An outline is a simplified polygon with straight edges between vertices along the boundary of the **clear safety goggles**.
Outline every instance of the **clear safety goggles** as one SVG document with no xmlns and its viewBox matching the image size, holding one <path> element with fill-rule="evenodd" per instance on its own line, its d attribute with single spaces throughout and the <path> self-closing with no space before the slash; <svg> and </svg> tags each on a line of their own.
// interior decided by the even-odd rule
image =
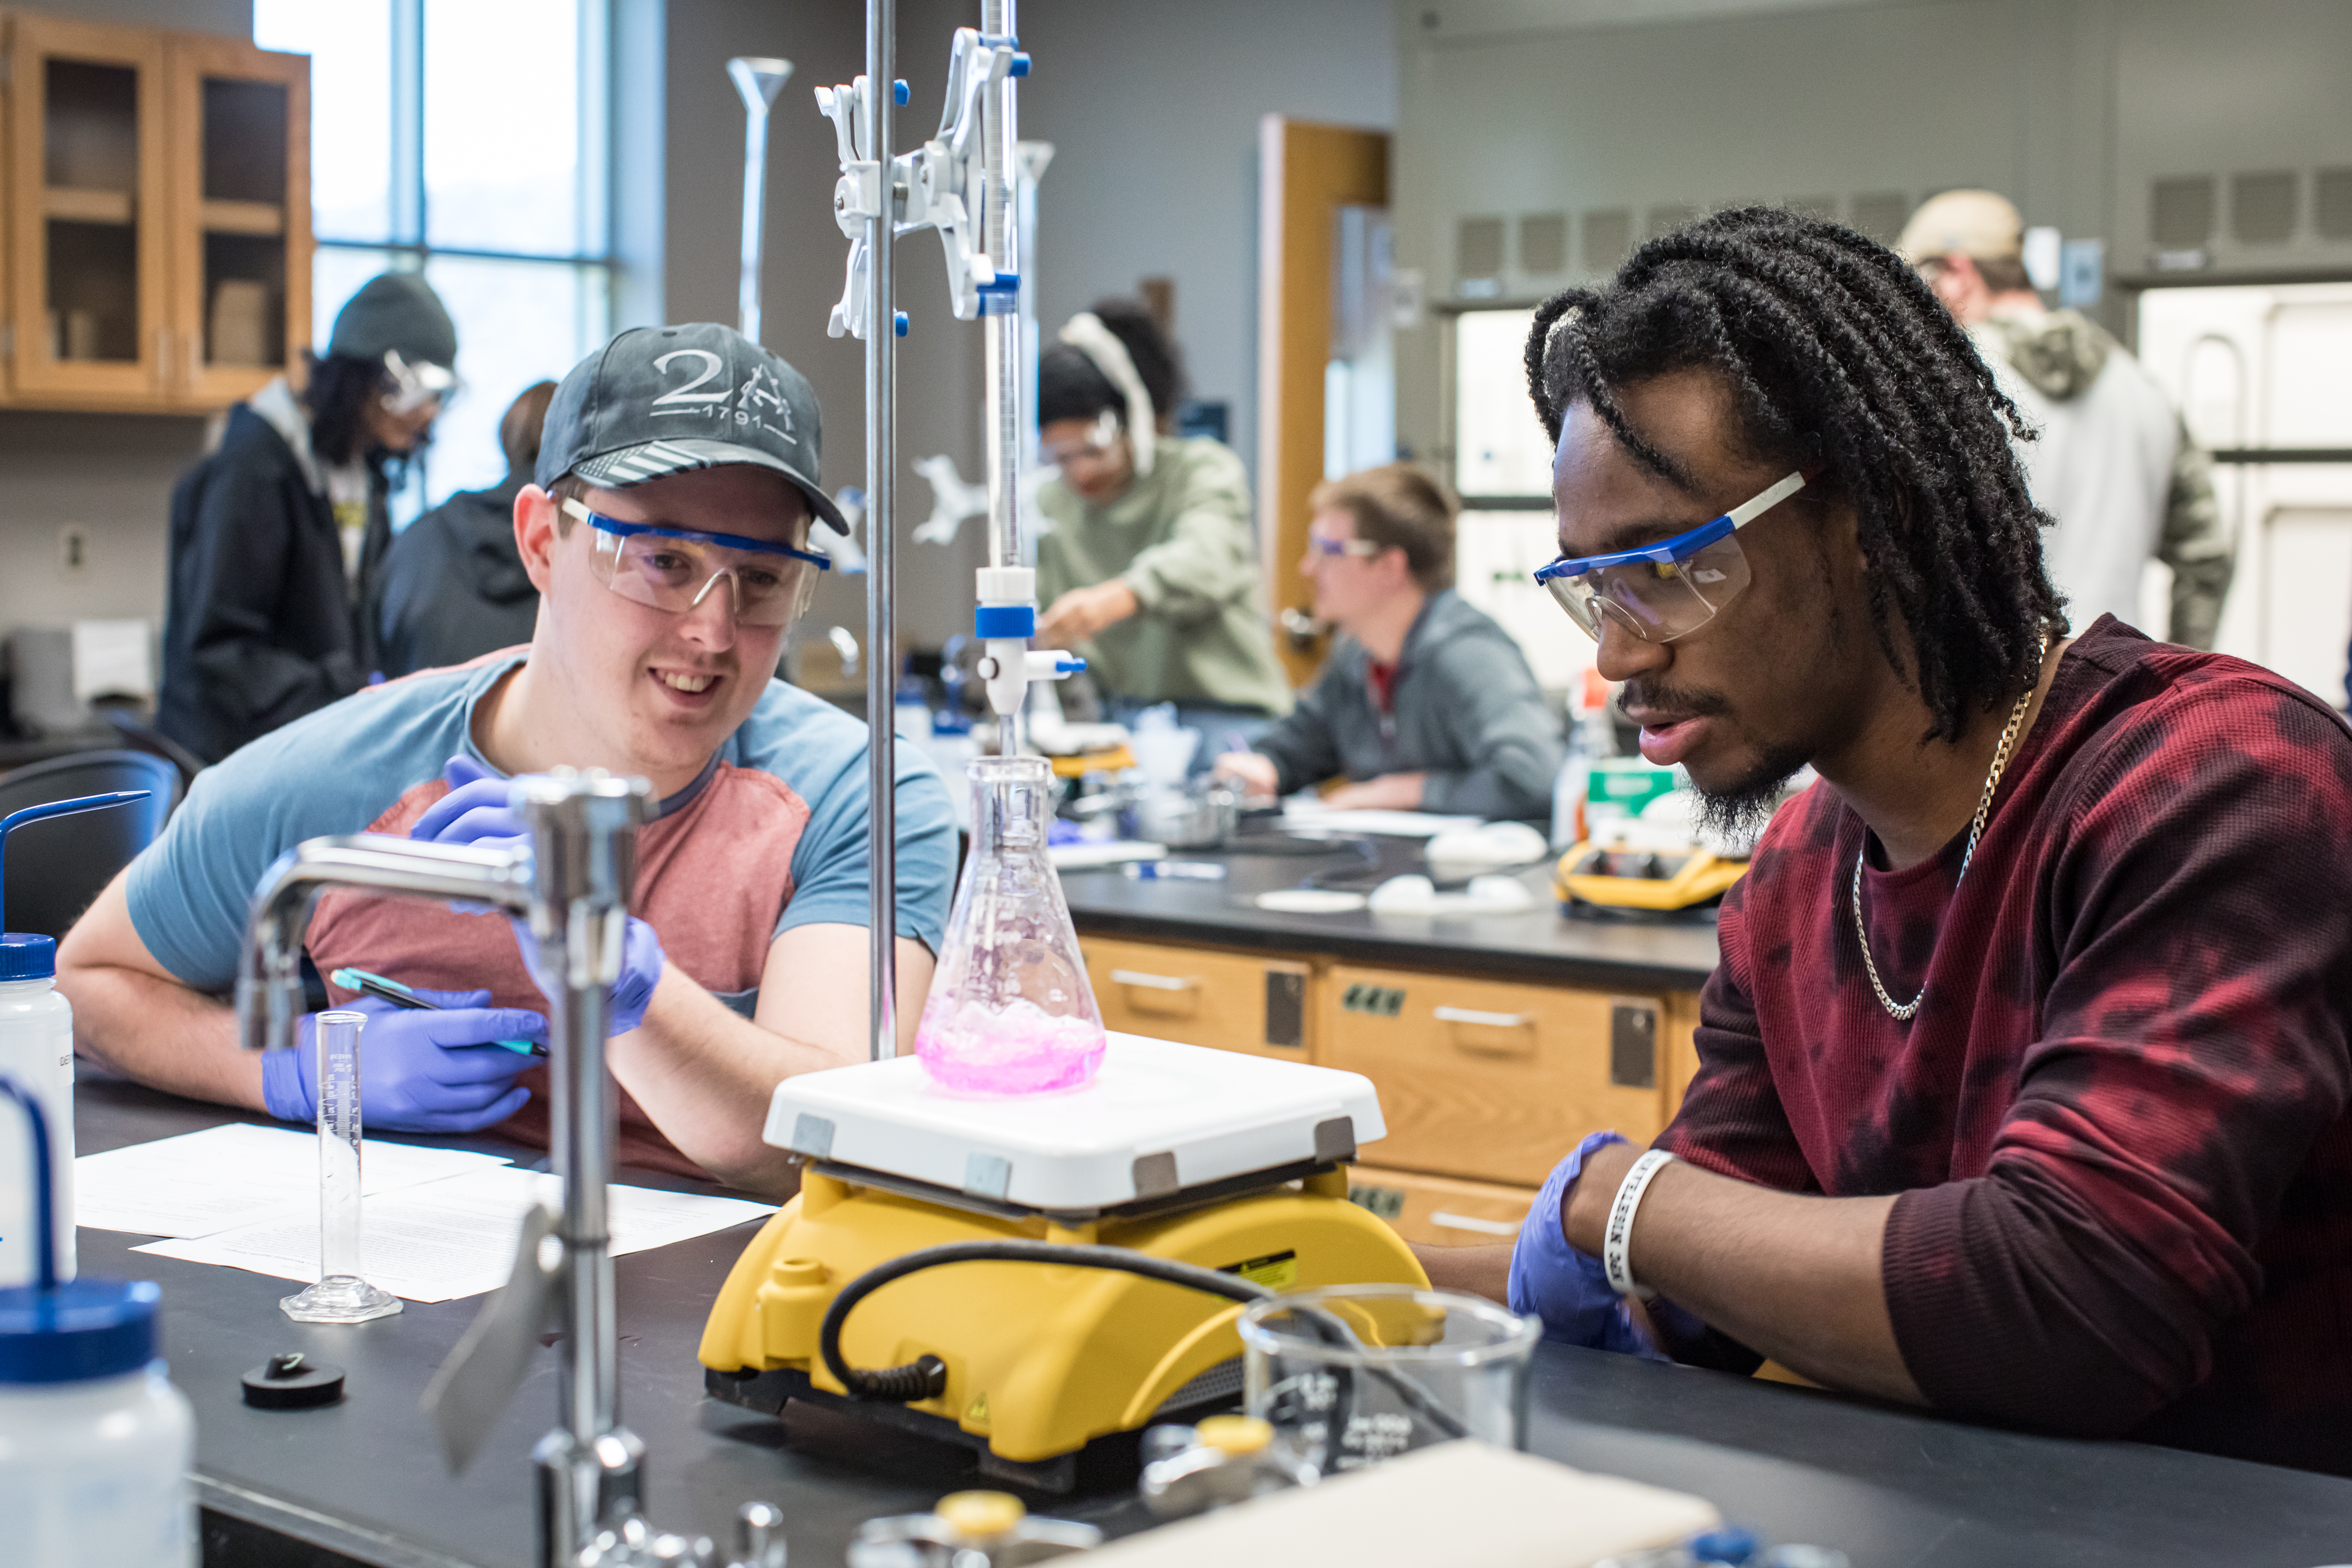
<svg viewBox="0 0 2352 1568">
<path fill-rule="evenodd" d="M 1329 538 L 1310 531 L 1306 537 L 1309 553 L 1321 558 L 1334 558 L 1347 556 L 1368 559 L 1377 557 L 1384 547 L 1373 542 L 1353 538 L 1343 540 Z"/>
<path fill-rule="evenodd" d="M 1075 458 L 1101 458 L 1115 447 L 1124 429 L 1115 410 L 1105 408 L 1077 439 L 1042 445 L 1040 453 L 1043 463 L 1058 467 Z"/>
<path fill-rule="evenodd" d="M 1585 634 L 1600 641 L 1604 620 L 1612 620 L 1639 639 L 1657 643 L 1671 642 L 1703 626 L 1749 584 L 1752 575 L 1735 531 L 1801 489 L 1807 481 L 1801 472 L 1792 472 L 1751 500 L 1698 527 L 1650 546 L 1624 552 L 1555 561 L 1533 574 Z"/>
<path fill-rule="evenodd" d="M 591 525 L 594 534 L 594 572 L 605 586 L 627 598 L 667 612 L 682 613 L 696 608 L 722 580 L 730 584 L 737 621 L 751 626 L 786 626 L 806 609 L 819 574 L 832 567 L 828 557 L 789 545 L 733 535 L 619 521 L 593 512 L 575 499 L 562 501 L 563 513 Z"/>
<path fill-rule="evenodd" d="M 425 361 L 410 363 L 395 350 L 387 350 L 383 359 L 390 386 L 381 395 L 383 406 L 394 416 L 406 416 L 430 405 L 444 403 L 455 395 L 463 384 L 452 369 Z"/>
</svg>

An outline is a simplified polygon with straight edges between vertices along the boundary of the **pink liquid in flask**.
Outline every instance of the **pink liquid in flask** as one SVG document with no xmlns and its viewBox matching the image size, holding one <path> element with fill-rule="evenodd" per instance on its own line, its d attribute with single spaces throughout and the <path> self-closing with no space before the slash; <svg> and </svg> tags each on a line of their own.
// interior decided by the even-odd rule
<svg viewBox="0 0 2352 1568">
<path fill-rule="evenodd" d="M 943 1087 L 963 1092 L 1002 1095 L 1038 1093 L 1076 1087 L 1092 1077 L 1103 1056 L 1107 1038 L 1101 1025 L 1088 1018 L 1052 1015 L 1023 998 L 998 1008 L 970 1000 L 958 1003 L 936 993 L 926 1006 L 917 1034 L 917 1053 L 929 1075 Z"/>
</svg>

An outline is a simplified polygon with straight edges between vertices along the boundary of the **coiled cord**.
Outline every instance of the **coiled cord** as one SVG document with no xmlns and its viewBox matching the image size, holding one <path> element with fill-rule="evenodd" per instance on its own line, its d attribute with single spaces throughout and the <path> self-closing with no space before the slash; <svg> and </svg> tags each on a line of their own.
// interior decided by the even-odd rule
<svg viewBox="0 0 2352 1568">
<path fill-rule="evenodd" d="M 895 1280 L 929 1268 L 963 1262 L 1029 1262 L 1122 1272 L 1181 1286 L 1244 1304 L 1276 1298 L 1278 1292 L 1237 1276 L 1116 1247 L 1007 1239 L 949 1244 L 913 1251 L 867 1271 L 845 1286 L 833 1300 L 820 1325 L 818 1351 L 829 1373 L 856 1399 L 904 1404 L 938 1396 L 945 1393 L 948 1370 L 945 1362 L 929 1353 L 903 1366 L 877 1369 L 851 1368 L 839 1344 L 847 1317 L 865 1298 Z M 1389 1369 L 1368 1369 L 1416 1413 L 1451 1438 L 1468 1436 L 1467 1428 L 1412 1378 Z M 1328 1344 L 1360 1351 L 1367 1349 L 1341 1320 L 1326 1310 L 1301 1305 L 1295 1310 Z"/>
</svg>

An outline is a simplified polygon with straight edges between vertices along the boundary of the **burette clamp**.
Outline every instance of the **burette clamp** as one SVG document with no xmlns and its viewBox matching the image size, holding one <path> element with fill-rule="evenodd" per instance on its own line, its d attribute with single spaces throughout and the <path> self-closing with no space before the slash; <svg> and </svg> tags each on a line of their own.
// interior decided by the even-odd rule
<svg viewBox="0 0 2352 1568">
<path fill-rule="evenodd" d="M 1086 660 L 1064 649 L 1031 649 L 1027 645 L 1036 632 L 1035 573 L 1031 567 L 982 568 L 978 572 L 973 635 L 984 648 L 975 672 L 986 688 L 992 710 L 1002 717 L 1018 714 L 1025 706 L 1029 687 L 1034 681 L 1063 679 L 1086 669 Z"/>
</svg>

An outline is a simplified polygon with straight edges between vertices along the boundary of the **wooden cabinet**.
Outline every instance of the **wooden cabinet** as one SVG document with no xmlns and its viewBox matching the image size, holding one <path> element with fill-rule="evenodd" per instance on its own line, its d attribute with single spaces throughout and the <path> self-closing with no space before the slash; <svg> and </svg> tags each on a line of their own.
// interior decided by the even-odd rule
<svg viewBox="0 0 2352 1568">
<path fill-rule="evenodd" d="M 1080 939 L 1089 978 L 1109 1028 L 1178 1042 L 1314 1063 L 1361 1073 L 1377 1088 L 1389 1134 L 1364 1151 L 1378 1164 L 1356 1170 L 1357 1199 L 1391 1220 L 1409 1240 L 1450 1246 L 1509 1239 L 1552 1165 L 1587 1132 L 1611 1127 L 1637 1141 L 1649 1141 L 1670 1121 L 1695 1070 L 1696 994 L 1622 994 L 1337 963 L 1328 958 L 1273 959 L 1232 950 L 1087 936 Z"/>
<path fill-rule="evenodd" d="M 1378 1088 L 1389 1137 L 1367 1150 L 1384 1167 L 1530 1186 L 1539 1184 L 1559 1157 L 1588 1131 L 1612 1127 L 1632 1139 L 1646 1142 L 1665 1124 L 1669 1105 L 1664 1001 L 1658 996 L 1622 996 L 1404 971 L 1334 964 L 1324 978 L 1319 1061 L 1365 1075 Z"/>
<path fill-rule="evenodd" d="M 182 37 L 170 46 L 171 189 L 193 198 L 174 201 L 170 306 L 173 340 L 171 365 L 175 395 L 205 406 L 218 406 L 253 395 L 308 344 L 311 321 L 309 68 L 307 57 L 266 52 L 229 38 Z"/>
<path fill-rule="evenodd" d="M 1169 1040 L 1304 1062 L 1316 1059 L 1312 973 L 1307 964 L 1214 950 L 1087 937 L 1081 943 L 1090 981 L 1108 1028 Z"/>
<path fill-rule="evenodd" d="M 1349 1171 L 1349 1197 L 1388 1223 L 1408 1242 L 1438 1246 L 1495 1245 L 1514 1241 L 1537 1194 L 1537 1188 L 1485 1184 L 1360 1164 Z"/>
<path fill-rule="evenodd" d="M 6 153 L 0 163 L 0 207 L 5 210 L 5 368 L 0 395 L 15 406 L 167 411 L 215 409 L 257 390 L 307 348 L 310 310 L 308 58 L 263 52 L 236 39 L 88 23 L 19 12 L 0 19 L 5 54 Z"/>
</svg>

